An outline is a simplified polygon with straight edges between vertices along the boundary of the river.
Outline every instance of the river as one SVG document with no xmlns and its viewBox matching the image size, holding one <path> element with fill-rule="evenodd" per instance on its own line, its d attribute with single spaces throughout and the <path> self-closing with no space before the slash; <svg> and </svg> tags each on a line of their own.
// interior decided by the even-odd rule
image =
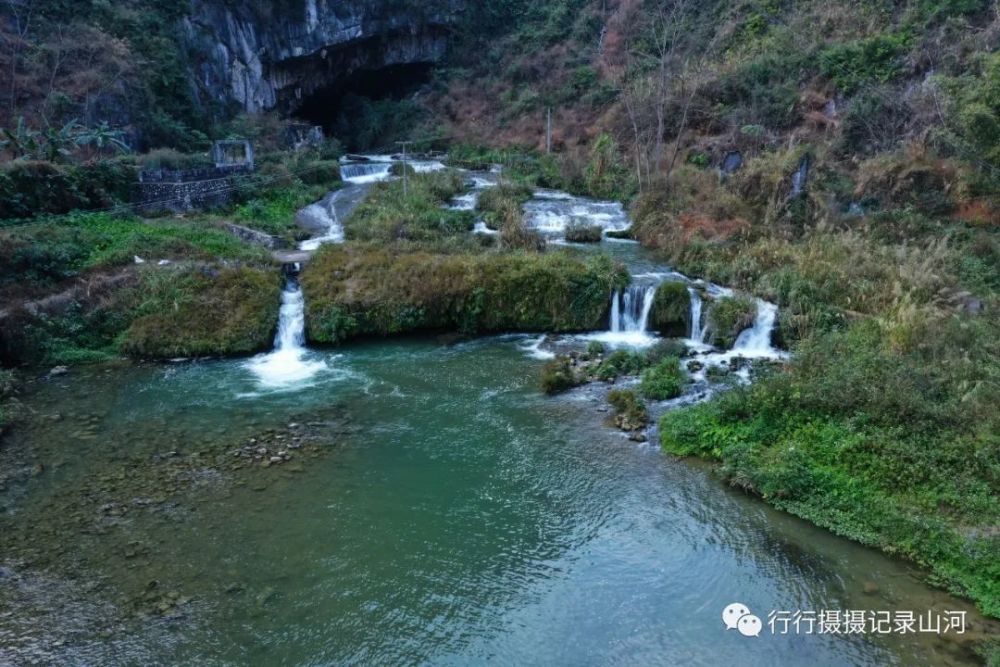
<svg viewBox="0 0 1000 667">
<path fill-rule="evenodd" d="M 92 367 L 30 383 L 25 400 L 34 413 L 0 448 L 0 468 L 40 472 L 12 477 L 0 493 L 5 538 L 34 545 L 42 554 L 25 559 L 18 548 L 0 551 L 0 664 L 330 665 L 334 664 L 701 665 L 945 665 L 974 663 L 964 643 L 935 635 L 770 634 L 748 638 L 722 624 L 723 608 L 741 602 L 765 621 L 771 610 L 860 610 L 965 611 L 971 628 L 984 624 L 971 605 L 921 583 L 923 572 L 777 511 L 721 482 L 706 466 L 671 458 L 606 426 L 602 392 L 583 388 L 553 399 L 540 393 L 537 337 L 503 336 L 448 344 L 433 337 L 363 343 L 332 350 L 298 350 L 293 332 L 284 331 L 275 355 L 294 350 L 298 372 L 288 381 L 267 382 L 266 358 Z M 286 451 L 290 460 L 273 466 L 226 467 L 225 459 L 261 445 Z M 632 244 L 605 244 L 641 273 L 650 256 Z M 108 507 L 105 491 L 129 487 L 120 504 Z M 286 292 L 285 313 L 298 309 L 297 297 Z"/>
</svg>

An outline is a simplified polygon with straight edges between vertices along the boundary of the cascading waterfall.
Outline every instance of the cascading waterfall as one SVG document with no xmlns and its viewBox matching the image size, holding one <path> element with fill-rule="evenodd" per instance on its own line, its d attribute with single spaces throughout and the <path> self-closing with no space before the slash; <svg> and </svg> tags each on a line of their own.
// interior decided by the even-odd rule
<svg viewBox="0 0 1000 667">
<path fill-rule="evenodd" d="M 656 291 L 656 286 L 644 286 L 632 285 L 622 291 L 616 291 L 612 299 L 611 322 L 611 333 L 641 333 L 646 331 Z"/>
<path fill-rule="evenodd" d="M 690 313 L 691 325 L 690 340 L 695 343 L 700 344 L 704 344 L 707 331 L 703 329 L 702 319 L 703 309 L 703 300 L 699 291 L 690 286 L 688 289 L 690 296 Z"/>
<path fill-rule="evenodd" d="M 344 181 L 354 183 L 371 183 L 386 180 L 390 177 L 390 171 L 392 166 L 392 162 L 366 162 L 362 163 L 347 163 L 341 165 L 341 176 Z"/>
<path fill-rule="evenodd" d="M 340 222 L 334 204 L 338 191 L 322 201 L 310 205 L 301 211 L 299 215 L 310 218 L 318 224 L 323 224 L 327 228 L 323 235 L 302 242 L 299 247 L 304 251 L 315 251 L 322 245 L 328 243 L 343 243 L 345 239 L 343 226 Z"/>
<path fill-rule="evenodd" d="M 757 312 L 752 327 L 740 333 L 733 347 L 733 351 L 743 356 L 764 357 L 774 356 L 777 352 L 773 346 L 772 339 L 777 319 L 778 307 L 774 304 L 758 299 L 757 304 Z"/>
<path fill-rule="evenodd" d="M 248 362 L 249 368 L 257 377 L 262 386 L 268 388 L 277 388 L 286 387 L 309 379 L 328 367 L 325 362 L 307 359 L 308 351 L 305 347 L 305 318 L 304 297 L 297 276 L 300 267 L 296 264 L 289 267 L 287 283 L 282 295 L 282 303 L 279 315 L 278 330 L 275 340 L 275 349 L 270 353 L 259 355 Z"/>
</svg>

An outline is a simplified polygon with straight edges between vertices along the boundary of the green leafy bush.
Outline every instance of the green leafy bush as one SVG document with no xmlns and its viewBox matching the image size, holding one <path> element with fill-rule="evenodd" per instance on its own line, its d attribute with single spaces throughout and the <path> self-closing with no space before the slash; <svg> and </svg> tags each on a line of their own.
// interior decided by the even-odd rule
<svg viewBox="0 0 1000 667">
<path fill-rule="evenodd" d="M 596 375 L 600 380 L 611 381 L 621 376 L 636 375 L 646 367 L 647 363 L 645 356 L 635 351 L 621 349 L 613 352 L 599 365 L 596 371 Z"/>
<path fill-rule="evenodd" d="M 105 208 L 128 201 L 133 184 L 137 181 L 136 169 L 121 161 L 106 161 L 90 165 L 70 166 L 38 161 L 12 161 L 0 167 L 0 220 L 32 217 L 51 214 L 62 214 L 75 210 Z"/>
<path fill-rule="evenodd" d="M 666 400 L 679 397 L 683 392 L 683 388 L 688 379 L 681 368 L 679 359 L 672 357 L 667 357 L 662 359 L 654 366 L 643 372 L 641 383 L 642 395 L 651 400 Z"/>
<path fill-rule="evenodd" d="M 845 94 L 851 94 L 868 82 L 883 83 L 891 80 L 900 74 L 902 66 L 902 57 L 911 43 L 910 35 L 905 32 L 881 34 L 853 42 L 831 45 L 819 53 L 820 72 L 828 78 Z"/>
</svg>

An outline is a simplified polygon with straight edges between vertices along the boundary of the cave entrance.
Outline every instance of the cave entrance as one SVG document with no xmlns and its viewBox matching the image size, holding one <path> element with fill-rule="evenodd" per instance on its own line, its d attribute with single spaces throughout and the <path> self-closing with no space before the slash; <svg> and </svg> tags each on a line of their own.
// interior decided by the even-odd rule
<svg viewBox="0 0 1000 667">
<path fill-rule="evenodd" d="M 322 126 L 327 135 L 337 138 L 346 150 L 354 152 L 384 150 L 389 151 L 395 141 L 405 138 L 422 117 L 424 111 L 411 98 L 413 93 L 430 81 L 433 65 L 429 63 L 411 63 L 357 71 L 340 81 L 320 89 L 305 99 L 294 115 L 313 125 Z"/>
</svg>

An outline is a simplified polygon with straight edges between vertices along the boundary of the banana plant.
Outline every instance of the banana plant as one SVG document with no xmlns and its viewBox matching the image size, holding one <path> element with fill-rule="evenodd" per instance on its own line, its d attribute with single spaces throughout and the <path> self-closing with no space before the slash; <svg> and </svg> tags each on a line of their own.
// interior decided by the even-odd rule
<svg viewBox="0 0 1000 667">
<path fill-rule="evenodd" d="M 120 130 L 111 128 L 107 122 L 103 121 L 100 125 L 91 128 L 81 127 L 76 136 L 76 145 L 81 146 L 92 146 L 99 152 L 103 152 L 107 149 L 120 154 L 128 153 L 131 149 L 124 140 L 124 133 Z"/>
</svg>

